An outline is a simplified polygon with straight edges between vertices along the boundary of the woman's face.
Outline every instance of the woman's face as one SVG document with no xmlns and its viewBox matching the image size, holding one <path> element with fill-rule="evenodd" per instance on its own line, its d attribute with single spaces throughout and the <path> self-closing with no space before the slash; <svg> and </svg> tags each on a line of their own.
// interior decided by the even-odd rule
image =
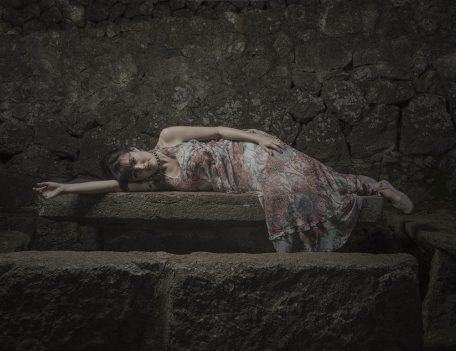
<svg viewBox="0 0 456 351">
<path fill-rule="evenodd" d="M 132 169 L 132 175 L 130 179 L 132 182 L 144 180 L 154 174 L 158 169 L 156 160 L 154 156 L 149 152 L 140 150 L 134 147 L 132 147 L 130 152 L 122 155 L 119 160 L 122 165 L 126 166 L 130 166 Z"/>
</svg>

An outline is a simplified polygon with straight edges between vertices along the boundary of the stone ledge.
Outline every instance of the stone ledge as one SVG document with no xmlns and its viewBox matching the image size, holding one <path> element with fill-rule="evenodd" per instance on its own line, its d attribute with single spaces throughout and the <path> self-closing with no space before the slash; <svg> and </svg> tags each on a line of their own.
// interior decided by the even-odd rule
<svg viewBox="0 0 456 351">
<path fill-rule="evenodd" d="M 312 344 L 312 349 L 377 350 L 379 345 L 388 350 L 420 350 L 422 345 L 420 302 L 417 284 L 417 261 L 409 254 L 316 253 L 276 254 L 212 254 L 199 252 L 188 255 L 137 252 L 121 253 L 115 252 L 27 251 L 0 255 L 0 299 L 3 303 L 0 316 L 1 343 L 7 349 L 61 349 L 84 350 L 95 349 L 124 350 L 186 350 L 191 349 L 266 350 L 303 349 Z"/>
<path fill-rule="evenodd" d="M 41 200 L 39 207 L 38 215 L 57 220 L 80 221 L 98 223 L 107 222 L 112 223 L 133 220 L 143 221 L 164 220 L 186 220 L 219 221 L 254 222 L 265 220 L 264 212 L 255 192 L 235 194 L 212 192 L 189 192 L 167 191 L 165 192 L 149 192 L 133 193 L 123 192 L 98 195 L 77 195 L 73 194 L 60 196 L 49 200 Z M 384 199 L 380 196 L 363 196 L 363 205 L 359 220 L 361 222 L 377 222 L 381 217 Z"/>
</svg>

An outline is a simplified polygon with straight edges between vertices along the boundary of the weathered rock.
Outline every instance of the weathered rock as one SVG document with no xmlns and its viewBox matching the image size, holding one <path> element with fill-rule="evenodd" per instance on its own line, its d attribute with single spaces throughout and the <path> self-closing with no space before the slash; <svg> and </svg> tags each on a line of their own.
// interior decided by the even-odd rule
<svg viewBox="0 0 456 351">
<path fill-rule="evenodd" d="M 433 65 L 436 69 L 439 75 L 447 79 L 454 80 L 456 79 L 456 52 L 455 52 L 448 54 L 439 58 L 434 61 Z"/>
<path fill-rule="evenodd" d="M 30 237 L 24 233 L 19 231 L 5 230 L 0 230 L 0 253 L 4 253 L 18 251 L 28 250 L 30 242 Z"/>
<path fill-rule="evenodd" d="M 329 1 L 324 4 L 326 5 L 323 13 L 320 19 L 320 27 L 323 33 L 330 36 L 341 36 L 356 33 L 361 30 L 361 19 L 358 6 L 356 6 L 354 2 L 340 1 Z"/>
<path fill-rule="evenodd" d="M 456 144 L 456 132 L 450 116 L 447 111 L 445 105 L 445 101 L 442 97 L 435 95 L 424 94 L 417 96 L 411 100 L 407 107 L 403 110 L 402 117 L 401 139 L 399 148 L 401 152 L 408 154 L 439 154 L 447 150 Z"/>
<path fill-rule="evenodd" d="M 36 229 L 30 249 L 33 250 L 61 250 L 90 251 L 102 249 L 101 237 L 95 228 L 88 226 L 77 224 L 79 223 L 61 221 L 56 222 L 42 218 L 38 218 L 36 224 Z"/>
<path fill-rule="evenodd" d="M 85 15 L 88 21 L 100 22 L 107 19 L 109 15 L 109 7 L 108 5 L 101 2 L 93 2 L 89 4 L 85 10 Z"/>
<path fill-rule="evenodd" d="M 423 327 L 426 332 L 442 329 L 456 328 L 456 288 L 454 284 L 456 280 L 456 257 L 440 249 L 436 249 L 432 259 L 430 272 L 429 273 L 430 279 L 428 288 L 428 292 L 423 302 Z"/>
<path fill-rule="evenodd" d="M 303 72 L 295 68 L 292 72 L 292 80 L 295 86 L 299 88 L 303 91 L 313 95 L 317 95 L 321 89 L 321 85 L 317 78 L 315 73 Z"/>
<path fill-rule="evenodd" d="M 365 106 L 365 101 L 360 90 L 351 82 L 341 81 L 328 81 L 323 84 L 322 91 L 322 96 L 329 110 L 336 114 L 337 118 L 342 119 L 350 124 L 353 124 L 358 121 Z"/>
<path fill-rule="evenodd" d="M 395 146 L 397 137 L 399 117 L 399 108 L 395 106 L 377 105 L 358 122 L 353 128 L 348 139 L 350 145 L 351 155 L 355 157 L 363 157 L 370 156 L 381 150 L 384 150 Z"/>
<path fill-rule="evenodd" d="M 16 120 L 12 119 L 0 124 L 0 153 L 13 154 L 17 153 L 25 149 L 31 143 L 33 138 L 33 134 L 32 129 L 25 124 Z"/>
<path fill-rule="evenodd" d="M 295 89 L 292 93 L 292 98 L 296 101 L 290 108 L 290 112 L 296 121 L 303 123 L 307 123 L 320 113 L 325 111 L 326 107 L 323 102 L 323 99 L 312 95 L 303 93 L 300 89 Z"/>
<path fill-rule="evenodd" d="M 312 350 L 341 348 L 353 350 L 375 349 L 379 343 L 390 350 L 416 350 L 421 348 L 421 327 L 420 304 L 416 278 L 417 266 L 416 260 L 408 254 L 390 254 L 378 255 L 364 254 L 322 253 L 280 255 L 276 254 L 217 254 L 199 253 L 178 256 L 163 253 L 65 252 L 47 252 L 25 251 L 0 255 L 2 309 L 0 313 L 3 333 L 2 344 L 7 348 L 55 348 L 79 350 L 99 348 L 115 350 L 172 350 L 206 349 L 211 345 L 217 349 L 273 350 L 297 348 L 313 345 Z M 61 310 L 66 311 L 64 319 Z"/>
<path fill-rule="evenodd" d="M 308 72 L 313 72 L 324 71 L 333 69 L 342 68 L 349 64 L 352 59 L 352 54 L 346 40 L 328 39 L 311 40 L 303 44 L 296 45 L 295 49 L 296 61 L 296 65 L 302 70 Z"/>
<path fill-rule="evenodd" d="M 411 82 L 398 82 L 387 80 L 378 79 L 380 80 L 375 80 L 366 84 L 363 84 L 365 98 L 368 103 L 375 104 L 398 104 L 403 103 L 411 99 L 415 94 L 413 86 Z"/>
<path fill-rule="evenodd" d="M 296 148 L 317 159 L 323 162 L 328 162 L 332 163 L 343 162 L 349 163 L 349 155 L 341 128 L 336 116 L 327 112 L 317 116 L 302 129 L 296 140 Z"/>
<path fill-rule="evenodd" d="M 37 145 L 33 145 L 25 150 L 23 152 L 12 157 L 7 164 L 7 168 L 10 173 L 23 175 L 33 177 L 38 177 L 44 179 L 56 179 L 60 178 L 67 179 L 73 177 L 73 163 L 68 161 L 63 161 L 51 153 L 44 147 Z"/>
<path fill-rule="evenodd" d="M 34 142 L 45 147 L 53 153 L 63 158 L 76 159 L 79 148 L 80 139 L 72 138 L 58 120 L 50 119 L 45 119 L 36 123 L 34 130 L 35 131 Z"/>
</svg>

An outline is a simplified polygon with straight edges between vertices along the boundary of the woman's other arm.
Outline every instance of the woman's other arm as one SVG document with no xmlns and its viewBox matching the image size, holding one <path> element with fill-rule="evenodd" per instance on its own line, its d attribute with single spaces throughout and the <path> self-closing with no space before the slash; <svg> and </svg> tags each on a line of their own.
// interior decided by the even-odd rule
<svg viewBox="0 0 456 351">
<path fill-rule="evenodd" d="M 269 136 L 245 131 L 233 128 L 221 126 L 217 127 L 201 127 L 179 126 L 164 128 L 160 134 L 160 138 L 165 144 L 174 145 L 187 141 L 191 139 L 204 140 L 217 139 L 221 138 L 229 140 L 246 141 L 257 143 L 259 145 L 266 151 L 272 155 L 272 151 L 267 148 L 269 148 L 281 152 L 282 147 L 280 140 Z"/>
</svg>

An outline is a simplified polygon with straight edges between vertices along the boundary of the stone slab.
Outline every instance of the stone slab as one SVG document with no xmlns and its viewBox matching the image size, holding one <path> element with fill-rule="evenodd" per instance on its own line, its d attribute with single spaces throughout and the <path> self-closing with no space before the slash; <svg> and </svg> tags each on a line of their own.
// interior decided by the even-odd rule
<svg viewBox="0 0 456 351">
<path fill-rule="evenodd" d="M 148 192 L 134 193 L 122 192 L 105 194 L 79 195 L 74 194 L 64 195 L 48 200 L 41 200 L 38 213 L 42 216 L 57 220 L 80 221 L 95 223 L 110 223 L 130 221 L 177 220 L 225 221 L 248 222 L 265 221 L 265 215 L 257 196 L 255 192 L 236 194 L 213 192 L 189 192 L 167 191 L 165 192 Z M 380 219 L 384 200 L 381 196 L 363 196 L 363 205 L 359 222 L 376 222 Z"/>
<path fill-rule="evenodd" d="M 417 283 L 417 261 L 410 254 L 314 253 L 278 254 L 213 254 L 200 252 L 187 255 L 174 255 L 161 252 L 127 252 L 25 251 L 0 255 L 0 343 L 5 349 L 50 350 L 206 350 L 210 349 L 229 350 L 420 350 L 422 343 L 421 307 Z"/>
</svg>

